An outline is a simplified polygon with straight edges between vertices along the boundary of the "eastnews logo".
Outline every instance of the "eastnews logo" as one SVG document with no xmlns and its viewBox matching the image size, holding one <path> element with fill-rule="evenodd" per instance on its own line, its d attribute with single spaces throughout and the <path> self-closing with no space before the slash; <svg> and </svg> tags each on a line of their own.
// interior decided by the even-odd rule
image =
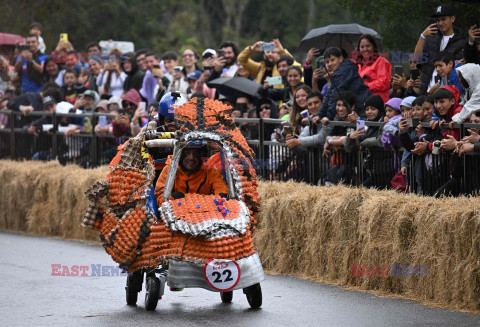
<svg viewBox="0 0 480 327">
<path fill-rule="evenodd" d="M 117 266 L 110 266 L 98 264 L 91 264 L 90 266 L 84 265 L 80 266 L 80 265 L 65 266 L 60 264 L 51 264 L 51 276 L 65 276 L 98 277 L 102 277 L 106 276 L 110 277 L 115 276 L 127 276 L 128 274 L 126 271 Z"/>
<path fill-rule="evenodd" d="M 391 276 L 407 277 L 408 276 L 423 276 L 423 277 L 428 275 L 428 266 L 405 266 L 398 264 L 394 264 L 390 266 L 384 265 L 386 266 L 368 265 L 352 264 L 351 267 L 352 269 L 351 276 L 358 277 L 365 277 L 380 276 L 384 277 Z"/>
</svg>

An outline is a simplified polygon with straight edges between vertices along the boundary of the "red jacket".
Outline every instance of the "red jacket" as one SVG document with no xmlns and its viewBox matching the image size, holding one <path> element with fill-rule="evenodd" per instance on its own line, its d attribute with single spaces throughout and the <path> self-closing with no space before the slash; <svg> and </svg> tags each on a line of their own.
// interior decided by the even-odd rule
<svg viewBox="0 0 480 327">
<path fill-rule="evenodd" d="M 369 91 L 374 94 L 381 96 L 385 104 L 389 100 L 388 93 L 390 89 L 390 85 L 392 73 L 392 66 L 389 61 L 380 56 L 371 64 L 367 64 L 363 67 L 362 64 L 358 64 L 358 72 L 362 79 L 364 75 L 368 75 L 369 79 L 363 81 L 369 87 Z"/>
<path fill-rule="evenodd" d="M 462 110 L 463 106 L 459 105 L 460 93 L 460 92 L 456 86 L 452 85 L 446 85 L 441 87 L 444 88 L 451 92 L 454 95 L 455 101 L 454 105 L 450 108 L 446 116 L 441 116 L 439 117 L 443 119 L 447 122 L 451 122 L 452 120 L 451 118 Z M 458 142 L 460 139 L 460 129 L 456 128 L 457 129 L 446 129 L 442 134 L 443 138 L 447 138 L 447 134 L 453 136 Z M 433 143 L 429 143 L 429 150 L 432 151 L 433 147 Z"/>
</svg>

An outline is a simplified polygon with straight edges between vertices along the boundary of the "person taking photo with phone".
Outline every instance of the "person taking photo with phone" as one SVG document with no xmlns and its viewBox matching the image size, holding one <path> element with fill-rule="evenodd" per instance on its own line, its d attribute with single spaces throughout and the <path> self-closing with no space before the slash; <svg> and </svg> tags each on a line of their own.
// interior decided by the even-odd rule
<svg viewBox="0 0 480 327">
<path fill-rule="evenodd" d="M 30 34 L 30 35 L 26 37 L 26 44 L 28 48 L 23 49 L 17 59 L 15 66 L 15 70 L 20 78 L 21 80 L 21 90 L 24 92 L 41 92 L 42 89 L 43 67 L 45 59 L 49 56 L 42 53 L 38 48 L 39 44 L 37 35 Z"/>
<path fill-rule="evenodd" d="M 480 64 L 480 41 L 479 43 L 480 35 L 480 17 L 475 25 L 471 26 L 468 32 L 468 41 L 465 46 L 464 53 L 465 62 L 469 63 Z"/>
<path fill-rule="evenodd" d="M 440 51 L 446 51 L 451 52 L 455 61 L 463 58 L 463 50 L 466 41 L 462 35 L 459 29 L 453 26 L 455 19 L 455 14 L 453 8 L 448 5 L 441 5 L 436 8 L 434 13 L 431 17 L 435 19 L 437 23 L 432 23 L 421 33 L 414 51 L 416 58 L 422 58 L 422 54 L 426 53 L 429 61 L 422 63 L 419 95 L 425 95 L 436 82 L 437 73 L 435 70 L 433 60 Z"/>
<path fill-rule="evenodd" d="M 267 77 L 274 77 L 281 76 L 278 70 L 277 63 L 280 57 L 284 55 L 292 56 L 286 48 L 285 50 L 279 40 L 280 39 L 275 39 L 271 42 L 267 42 L 259 41 L 252 45 L 245 48 L 238 56 L 239 63 L 255 77 L 258 84 L 262 84 Z M 256 62 L 250 59 L 254 52 L 259 52 L 263 51 L 263 60 L 260 62 Z M 282 83 L 274 86 L 276 88 L 282 88 Z"/>
</svg>

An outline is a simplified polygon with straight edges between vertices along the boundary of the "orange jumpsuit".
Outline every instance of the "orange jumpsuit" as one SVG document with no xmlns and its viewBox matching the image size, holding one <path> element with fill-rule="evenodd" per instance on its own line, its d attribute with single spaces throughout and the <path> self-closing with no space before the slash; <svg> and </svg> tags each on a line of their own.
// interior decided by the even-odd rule
<svg viewBox="0 0 480 327">
<path fill-rule="evenodd" d="M 183 171 L 180 165 L 179 166 L 176 174 L 174 186 L 172 192 L 180 192 L 184 194 L 191 193 L 208 195 L 213 194 L 217 195 L 223 193 L 228 194 L 228 188 L 223 179 L 222 175 L 217 170 L 203 166 L 195 173 L 189 176 Z M 165 184 L 171 162 L 171 158 L 167 162 L 165 167 L 162 171 L 157 181 L 155 189 L 155 196 L 160 207 L 164 200 L 163 195 Z"/>
</svg>

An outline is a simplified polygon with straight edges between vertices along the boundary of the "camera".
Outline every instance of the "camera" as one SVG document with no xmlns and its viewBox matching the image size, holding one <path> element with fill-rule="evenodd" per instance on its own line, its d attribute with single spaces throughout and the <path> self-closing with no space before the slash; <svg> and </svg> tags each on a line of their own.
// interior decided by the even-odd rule
<svg viewBox="0 0 480 327">
<path fill-rule="evenodd" d="M 25 44 L 23 45 L 18 45 L 19 52 L 20 51 L 26 51 L 30 50 L 29 46 Z"/>
<path fill-rule="evenodd" d="M 433 142 L 433 145 L 432 154 L 436 154 L 435 155 L 439 154 L 440 150 L 441 142 L 438 140 L 437 140 Z"/>
</svg>

